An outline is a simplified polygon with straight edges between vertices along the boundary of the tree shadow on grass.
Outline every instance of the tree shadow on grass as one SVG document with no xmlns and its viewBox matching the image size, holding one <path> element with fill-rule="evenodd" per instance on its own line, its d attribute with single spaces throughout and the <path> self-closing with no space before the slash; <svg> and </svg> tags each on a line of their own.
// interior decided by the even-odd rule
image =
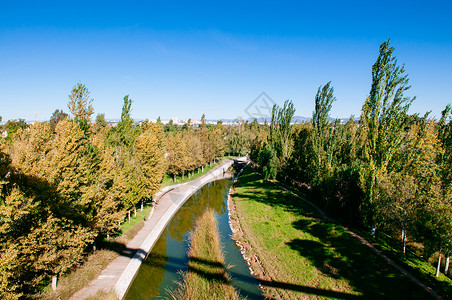
<svg viewBox="0 0 452 300">
<path fill-rule="evenodd" d="M 315 209 L 298 197 L 289 192 L 284 191 L 270 182 L 263 180 L 262 177 L 250 170 L 246 170 L 236 185 L 237 188 L 243 187 L 247 189 L 237 192 L 233 195 L 246 201 L 256 201 L 274 207 L 279 207 L 300 217 L 291 225 L 299 231 L 302 237 L 304 232 L 311 234 L 307 239 L 297 238 L 291 240 L 286 243 L 290 248 L 297 251 L 301 256 L 306 258 L 319 270 L 326 276 L 336 279 L 344 279 L 356 291 L 362 293 L 365 298 L 380 299 L 422 299 L 428 297 L 425 291 L 400 273 L 392 268 L 382 259 L 350 235 L 339 225 L 323 219 Z"/>
<path fill-rule="evenodd" d="M 304 293 L 317 296 L 328 297 L 338 299 L 357 299 L 362 297 L 360 296 L 347 293 L 306 286 L 285 282 L 261 280 L 257 280 L 261 285 L 281 289 L 290 290 Z M 200 267 L 192 266 L 188 266 L 188 271 L 193 272 L 202 277 L 210 281 L 217 281 L 222 283 L 231 285 L 231 282 L 224 277 L 224 275 L 216 272 L 207 272 L 203 266 L 218 268 L 225 268 L 224 264 L 203 259 L 197 258 L 190 258 L 190 260 L 196 262 Z M 245 282 L 253 283 L 254 281 L 250 277 L 239 274 L 229 270 L 228 273 L 232 276 Z M 248 294 L 248 298 L 257 299 L 263 299 L 262 295 L 252 294 Z"/>
<path fill-rule="evenodd" d="M 301 219 L 293 223 L 294 228 L 307 233 L 319 240 L 306 240 L 297 238 L 292 240 L 286 244 L 294 250 L 298 251 L 300 255 L 309 259 L 314 266 L 324 274 L 335 279 L 345 279 L 358 291 L 362 293 L 366 298 L 381 299 L 423 299 L 429 297 L 424 290 L 413 283 L 407 278 L 399 272 L 391 267 L 379 257 L 375 255 L 372 250 L 364 246 L 357 240 L 350 235 L 339 225 L 321 220 L 315 220 Z"/>
</svg>

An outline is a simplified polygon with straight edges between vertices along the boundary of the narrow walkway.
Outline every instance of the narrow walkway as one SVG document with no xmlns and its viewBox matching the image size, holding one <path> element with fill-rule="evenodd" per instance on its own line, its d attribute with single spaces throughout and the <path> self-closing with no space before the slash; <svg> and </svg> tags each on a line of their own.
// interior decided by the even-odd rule
<svg viewBox="0 0 452 300">
<path fill-rule="evenodd" d="M 90 282 L 88 286 L 82 289 L 72 296 L 71 299 L 85 299 L 96 294 L 97 292 L 102 291 L 108 292 L 113 289 L 119 298 L 122 299 L 126 293 L 128 288 L 133 280 L 142 262 L 150 251 L 173 216 L 189 197 L 205 184 L 223 178 L 227 169 L 233 164 L 233 160 L 227 160 L 219 166 L 200 177 L 192 181 L 177 186 L 170 190 L 166 187 L 165 192 L 158 201 L 153 211 L 152 215 L 141 230 L 137 234 L 127 245 L 125 250 L 101 272 L 98 278 Z"/>
</svg>

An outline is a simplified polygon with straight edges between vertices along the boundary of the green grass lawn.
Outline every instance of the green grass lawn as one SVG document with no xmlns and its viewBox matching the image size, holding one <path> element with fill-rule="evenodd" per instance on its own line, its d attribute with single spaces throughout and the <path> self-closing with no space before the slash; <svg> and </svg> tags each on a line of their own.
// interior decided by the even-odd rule
<svg viewBox="0 0 452 300">
<path fill-rule="evenodd" d="M 165 175 L 162 182 L 161 187 L 164 187 L 176 184 L 185 183 L 200 177 L 217 166 L 221 164 L 221 161 L 214 164 L 212 163 L 211 165 L 207 164 L 208 165 L 204 166 L 204 171 L 202 172 L 200 168 L 198 174 L 198 170 L 194 171 L 194 175 L 189 177 L 186 173 L 183 180 L 181 176 L 176 176 L 176 182 L 174 182 L 173 176 L 168 175 L 170 174 L 165 174 Z"/>
<path fill-rule="evenodd" d="M 135 217 L 134 212 L 133 210 L 130 210 L 130 223 L 129 223 L 127 214 L 124 220 L 121 224 L 121 231 L 117 234 L 124 236 L 128 239 L 132 239 L 134 236 L 137 232 L 135 232 L 135 234 L 131 235 L 130 230 L 132 228 L 139 223 L 143 223 L 144 225 L 144 219 L 145 215 L 148 219 L 151 209 L 152 209 L 152 205 L 144 205 L 143 207 L 143 211 L 141 211 L 140 207 L 137 207 L 137 213 Z"/>
<path fill-rule="evenodd" d="M 316 211 L 300 199 L 267 181 L 248 167 L 244 172 L 235 186 L 234 200 L 244 233 L 271 278 L 273 288 L 264 286 L 264 293 L 270 297 L 327 299 L 331 298 L 346 299 L 358 298 L 369 299 L 423 299 L 429 297 L 423 290 L 390 266 L 370 249 L 351 236 L 344 228 L 320 218 Z"/>
</svg>

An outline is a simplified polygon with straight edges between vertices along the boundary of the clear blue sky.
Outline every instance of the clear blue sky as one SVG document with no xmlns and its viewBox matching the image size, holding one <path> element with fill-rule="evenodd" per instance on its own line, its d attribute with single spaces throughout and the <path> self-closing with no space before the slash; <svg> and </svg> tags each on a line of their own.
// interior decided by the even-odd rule
<svg viewBox="0 0 452 300">
<path fill-rule="evenodd" d="M 337 99 L 332 108 L 332 117 L 359 116 L 362 104 L 370 89 L 371 67 L 376 60 L 380 43 L 390 37 L 399 63 L 404 63 L 412 88 L 408 94 L 417 97 L 410 112 L 423 113 L 430 109 L 437 117 L 448 102 L 452 102 L 452 5 L 450 1 L 296 1 L 292 2 L 208 1 L 204 2 L 144 1 L 22 1 L 0 0 L 0 115 L 3 119 L 22 118 L 29 120 L 47 120 L 56 108 L 67 110 L 68 95 L 76 82 L 82 82 L 88 87 L 94 100 L 95 113 L 105 113 L 107 118 L 119 118 L 124 96 L 129 94 L 133 101 L 132 116 L 137 119 L 161 117 L 167 119 L 173 116 L 199 119 L 204 112 L 208 119 L 246 117 L 244 110 L 263 90 L 279 105 L 289 98 L 296 107 L 296 115 L 311 116 L 314 105 L 314 96 L 319 86 L 332 81 Z"/>
</svg>

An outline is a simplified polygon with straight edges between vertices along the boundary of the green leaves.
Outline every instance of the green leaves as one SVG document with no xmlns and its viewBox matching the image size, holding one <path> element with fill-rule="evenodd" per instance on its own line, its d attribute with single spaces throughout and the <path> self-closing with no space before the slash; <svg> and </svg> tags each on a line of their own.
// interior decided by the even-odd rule
<svg viewBox="0 0 452 300">
<path fill-rule="evenodd" d="M 408 84 L 408 77 L 404 72 L 404 67 L 397 66 L 397 61 L 393 54 L 394 48 L 390 47 L 389 40 L 381 44 L 378 58 L 372 69 L 372 84 L 370 93 L 362 108 L 361 121 L 363 129 L 366 133 L 366 141 L 364 145 L 364 157 L 366 164 L 366 169 L 363 178 L 363 187 L 366 193 L 369 210 L 369 214 L 375 214 L 376 205 L 378 194 L 376 190 L 379 178 L 385 174 L 391 165 L 393 157 L 398 150 L 404 137 L 403 131 L 407 122 L 407 112 L 414 98 L 412 99 L 404 96 L 403 93 L 411 87 Z"/>
<path fill-rule="evenodd" d="M 94 111 L 94 109 L 92 105 L 93 99 L 90 99 L 90 93 L 86 86 L 79 82 L 74 87 L 69 97 L 68 107 L 75 120 L 80 121 L 85 120 L 89 120 Z"/>
</svg>

